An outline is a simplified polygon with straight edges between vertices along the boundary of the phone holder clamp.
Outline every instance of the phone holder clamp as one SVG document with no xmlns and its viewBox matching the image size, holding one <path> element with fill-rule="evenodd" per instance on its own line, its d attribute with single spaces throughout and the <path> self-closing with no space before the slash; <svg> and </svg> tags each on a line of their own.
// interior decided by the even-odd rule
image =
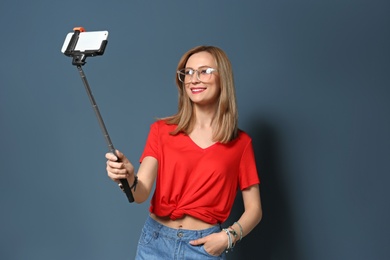
<svg viewBox="0 0 390 260">
<path fill-rule="evenodd" d="M 82 51 L 78 50 L 76 51 L 75 49 L 79 39 L 80 35 L 81 32 L 85 32 L 85 29 L 82 27 L 75 27 L 73 30 L 74 32 L 65 51 L 64 52 L 65 55 L 73 58 L 72 60 L 72 64 L 76 66 L 83 66 L 86 62 L 86 58 L 96 56 L 103 55 L 105 48 L 107 44 L 107 40 L 102 41 L 102 42 L 99 49 L 97 50 L 86 50 Z"/>
</svg>

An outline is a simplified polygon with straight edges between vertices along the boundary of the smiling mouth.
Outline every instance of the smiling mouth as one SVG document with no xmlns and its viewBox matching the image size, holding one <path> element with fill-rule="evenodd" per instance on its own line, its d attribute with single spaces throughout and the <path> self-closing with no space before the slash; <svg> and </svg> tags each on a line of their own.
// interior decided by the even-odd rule
<svg viewBox="0 0 390 260">
<path fill-rule="evenodd" d="M 206 88 L 191 88 L 191 92 L 195 94 L 200 93 L 206 90 Z"/>
</svg>

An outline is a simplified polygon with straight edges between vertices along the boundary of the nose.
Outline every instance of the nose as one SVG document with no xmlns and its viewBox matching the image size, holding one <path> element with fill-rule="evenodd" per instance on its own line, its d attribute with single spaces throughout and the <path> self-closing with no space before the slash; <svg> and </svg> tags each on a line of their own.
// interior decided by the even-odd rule
<svg viewBox="0 0 390 260">
<path fill-rule="evenodd" d="M 195 70 L 193 76 L 192 74 L 191 81 L 189 81 L 193 84 L 199 83 L 201 81 L 197 78 L 199 78 L 199 73 L 198 75 L 199 71 L 197 70 Z"/>
</svg>

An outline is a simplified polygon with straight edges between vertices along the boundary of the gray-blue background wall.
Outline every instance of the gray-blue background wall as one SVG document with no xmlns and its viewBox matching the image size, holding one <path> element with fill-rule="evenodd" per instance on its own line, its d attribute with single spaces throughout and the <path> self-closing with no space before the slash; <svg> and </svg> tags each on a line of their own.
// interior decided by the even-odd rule
<svg viewBox="0 0 390 260">
<path fill-rule="evenodd" d="M 104 156 L 107 148 L 78 73 L 71 60 L 60 52 L 66 34 L 76 26 L 84 26 L 88 31 L 108 30 L 110 34 L 107 48 L 103 57 L 89 58 L 84 69 L 114 144 L 136 163 L 140 157 L 149 128 L 154 118 L 173 114 L 177 107 L 177 92 L 174 83 L 176 65 L 182 54 L 191 47 L 203 44 L 221 46 L 230 57 L 234 67 L 240 116 L 240 127 L 253 137 L 259 171 L 264 215 L 262 223 L 230 254 L 229 259 L 291 259 L 295 260 L 332 259 L 390 259 L 390 217 L 388 185 L 390 181 L 390 118 L 389 89 L 390 5 L 388 1 L 332 1 L 72 1 L 21 1 L 1 0 L 0 5 L 1 38 L 0 87 L 0 168 L 0 259 L 132 259 L 149 204 L 129 204 L 118 188 L 106 177 Z M 239 196 L 227 225 L 241 214 L 242 204 Z"/>
</svg>

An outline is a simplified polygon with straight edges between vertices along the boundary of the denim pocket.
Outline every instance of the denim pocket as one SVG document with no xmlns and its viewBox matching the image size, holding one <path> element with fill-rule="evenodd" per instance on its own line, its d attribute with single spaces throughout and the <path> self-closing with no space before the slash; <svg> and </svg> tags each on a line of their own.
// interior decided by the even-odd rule
<svg viewBox="0 0 390 260">
<path fill-rule="evenodd" d="M 200 248 L 201 251 L 207 256 L 212 258 L 213 259 L 224 259 L 220 256 L 222 256 L 222 254 L 220 255 L 213 255 L 206 251 L 206 249 L 205 249 L 203 244 Z"/>
<path fill-rule="evenodd" d="M 157 237 L 158 235 L 158 233 L 153 231 L 145 230 L 143 229 L 141 233 L 140 239 L 139 240 L 139 244 L 144 245 L 146 245 L 150 243 L 152 239 Z"/>
</svg>

